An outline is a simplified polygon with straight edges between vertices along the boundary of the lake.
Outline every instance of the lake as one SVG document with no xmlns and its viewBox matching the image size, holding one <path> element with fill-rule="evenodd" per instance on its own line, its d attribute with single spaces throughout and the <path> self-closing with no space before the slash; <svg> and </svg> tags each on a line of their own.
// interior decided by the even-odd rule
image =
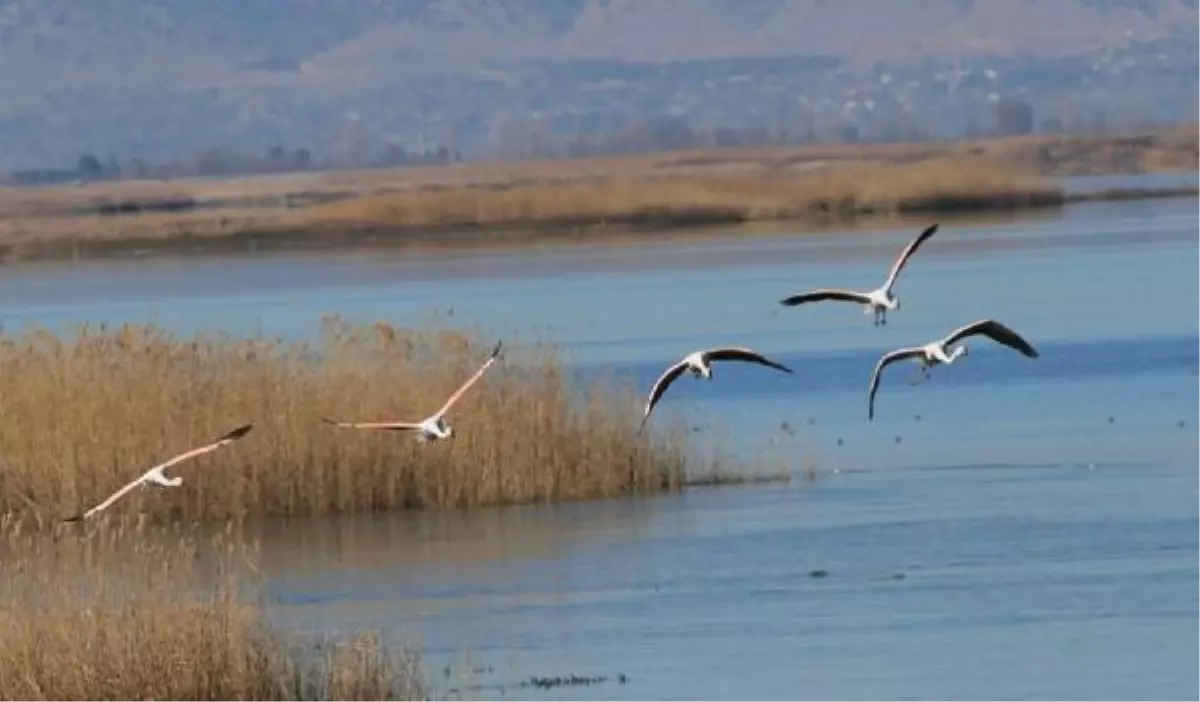
<svg viewBox="0 0 1200 702">
<path fill-rule="evenodd" d="M 663 400 L 650 425 L 684 420 L 698 453 L 720 452 L 794 472 L 791 483 L 703 489 L 655 498 L 259 524 L 272 614 L 279 627 L 330 630 L 372 627 L 423 649 L 438 695 L 540 699 L 1196 698 L 1198 690 L 1198 382 L 1200 307 L 1196 198 L 1072 205 L 1055 214 L 947 222 L 910 262 L 895 289 L 905 305 L 878 328 L 855 306 L 832 302 L 784 309 L 778 299 L 814 287 L 874 288 L 925 221 L 798 236 L 704 235 L 617 246 L 579 243 L 453 252 L 374 252 L 8 266 L 0 270 L 0 323 L 7 327 L 149 320 L 184 331 L 204 329 L 297 337 L 313 334 L 323 313 L 353 320 L 473 325 L 513 343 L 543 338 L 560 344 L 583 376 L 614 368 L 646 388 L 668 363 L 697 348 L 728 343 L 751 346 L 796 369 L 791 377 L 758 367 L 718 366 L 713 382 L 682 379 Z M 915 386 L 908 363 L 888 369 L 871 423 L 866 416 L 866 387 L 876 358 L 895 347 L 925 343 L 980 317 L 995 317 L 1027 336 L 1042 354 L 1036 361 L 976 338 L 969 357 Z M 598 684 L 541 689 L 517 685 L 532 676 L 607 676 Z"/>
</svg>

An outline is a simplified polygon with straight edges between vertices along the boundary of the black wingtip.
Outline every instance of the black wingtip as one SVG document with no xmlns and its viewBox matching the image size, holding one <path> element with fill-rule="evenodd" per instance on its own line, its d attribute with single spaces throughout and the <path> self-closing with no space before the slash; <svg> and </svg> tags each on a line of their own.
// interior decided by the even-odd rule
<svg viewBox="0 0 1200 702">
<path fill-rule="evenodd" d="M 940 223 L 934 223 L 925 229 L 923 233 L 925 235 L 929 235 L 937 231 L 940 226 Z"/>
<path fill-rule="evenodd" d="M 218 441 L 236 440 L 241 438 L 250 432 L 253 427 L 253 424 L 245 424 L 229 432 L 218 439 Z"/>
<path fill-rule="evenodd" d="M 83 514 L 79 514 L 63 519 L 62 518 L 61 523 L 71 523 L 83 521 Z"/>
<path fill-rule="evenodd" d="M 490 358 L 498 358 L 501 352 L 503 341 L 499 340 L 496 344 L 494 348 L 491 353 Z"/>
</svg>

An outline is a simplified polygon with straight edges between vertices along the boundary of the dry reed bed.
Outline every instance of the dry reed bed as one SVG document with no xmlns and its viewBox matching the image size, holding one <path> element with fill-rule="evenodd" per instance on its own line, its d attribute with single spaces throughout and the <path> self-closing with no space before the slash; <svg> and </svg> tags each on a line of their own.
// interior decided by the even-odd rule
<svg viewBox="0 0 1200 702">
<path fill-rule="evenodd" d="M 426 693 L 416 657 L 408 650 L 387 648 L 378 636 L 366 632 L 339 638 L 302 636 L 271 630 L 255 593 L 253 553 L 233 539 L 197 536 L 182 529 L 89 528 L 63 531 L 53 537 L 44 532 L 23 532 L 17 524 L 0 524 L 0 687 L 5 699 L 425 699 Z"/>
<path fill-rule="evenodd" d="M 85 247 L 90 242 L 137 242 L 172 241 L 177 248 L 186 248 L 190 241 L 204 242 L 230 237 L 286 220 L 285 213 L 253 208 L 224 208 L 217 210 L 203 210 L 181 213 L 149 212 L 131 216 L 91 216 L 83 217 L 62 215 L 6 218 L 0 221 L 0 247 L 11 248 L 33 247 L 56 244 L 68 248 L 77 243 Z"/>
<path fill-rule="evenodd" d="M 798 174 L 787 161 L 755 161 L 732 173 L 713 166 L 672 166 L 666 171 L 635 169 L 597 176 L 582 163 L 572 177 L 520 177 L 516 168 L 507 181 L 465 181 L 456 185 L 397 186 L 394 191 L 297 209 L 225 208 L 179 213 L 152 212 L 119 216 L 12 216 L 0 223 L 0 259 L 58 258 L 138 250 L 236 249 L 253 246 L 337 245 L 376 238 L 411 242 L 447 240 L 447 233 L 518 231 L 546 234 L 581 228 L 662 230 L 708 224 L 797 219 L 820 222 L 872 215 L 999 209 L 1062 204 L 1065 194 L 1057 185 L 977 156 L 931 158 L 910 163 L 870 162 L 828 163 Z"/>
<path fill-rule="evenodd" d="M 453 440 L 421 446 L 405 433 L 346 430 L 321 423 L 320 415 L 358 420 L 419 419 L 431 413 L 476 369 L 495 340 L 453 330 L 412 331 L 383 324 L 352 326 L 330 317 L 314 344 L 206 335 L 183 338 L 154 327 L 81 328 L 62 337 L 44 329 L 0 334 L 0 436 L 0 514 L 33 512 L 50 521 L 77 513 L 160 461 L 249 421 L 256 426 L 244 441 L 173 470 L 185 480 L 182 489 L 140 491 L 109 510 L 113 513 L 145 512 L 160 517 L 182 519 L 293 516 L 602 497 L 678 489 L 696 467 L 687 465 L 678 431 L 661 439 L 635 433 L 639 416 L 635 394 L 611 379 L 582 389 L 571 381 L 552 346 L 536 345 L 512 347 L 447 417 L 456 429 Z"/>
<path fill-rule="evenodd" d="M 478 235 L 502 231 L 551 236 L 580 231 L 662 230 L 712 224 L 788 219 L 817 225 L 864 216 L 994 210 L 1064 204 L 1064 192 L 1038 176 L 1088 173 L 1186 171 L 1196 168 L 1197 136 L 1195 124 L 1114 135 L 1040 135 L 956 141 L 874 144 L 839 144 L 781 148 L 698 149 L 660 153 L 522 162 L 487 162 L 397 169 L 268 175 L 211 180 L 141 181 L 90 184 L 83 187 L 0 188 L 0 262 L 151 253 L 222 252 L 301 247 L 323 249 L 366 244 L 459 246 L 464 235 L 479 244 Z M 193 211 L 159 211 L 178 201 L 206 205 Z M 1123 195 L 1139 198 L 1181 194 L 1147 190 Z M 109 216 L 83 213 L 114 206 L 125 213 Z"/>
<path fill-rule="evenodd" d="M 189 178 L 91 183 L 84 186 L 0 187 L 0 213 L 7 217 L 52 215 L 112 202 L 153 203 L 176 199 L 193 199 L 197 201 L 282 200 L 297 196 L 327 196 L 366 195 L 383 191 L 546 184 L 585 178 L 641 178 L 664 173 L 685 177 L 712 175 L 715 170 L 743 169 L 768 173 L 822 161 L 850 162 L 854 161 L 908 163 L 935 158 L 976 155 L 1002 167 L 1027 169 L 1045 175 L 1190 171 L 1196 169 L 1198 142 L 1196 122 L 1113 134 L 1048 134 L 921 142 L 815 144 L 790 147 L 701 148 L 653 153 L 527 161 L 482 162 L 389 169 L 251 175 L 222 178 Z"/>
<path fill-rule="evenodd" d="M 821 161 L 882 161 L 901 163 L 951 156 L 978 155 L 1009 166 L 1033 169 L 1042 174 L 1094 174 L 1108 172 L 1162 172 L 1195 170 L 1198 144 L 1197 123 L 1110 134 L 1033 135 L 938 141 L 808 145 L 788 147 L 742 147 L 704 148 L 635 154 L 522 161 L 483 161 L 446 165 L 363 170 L 306 172 L 236 176 L 89 183 L 81 187 L 61 185 L 32 188 L 0 186 L 0 211 L 10 216 L 59 213 L 104 202 L 153 202 L 183 198 L 206 202 L 244 199 L 281 200 L 290 196 L 365 193 L 381 190 L 479 186 L 539 182 L 586 177 L 606 177 L 671 172 L 681 175 L 699 175 L 706 167 L 753 167 L 768 170 Z"/>
<path fill-rule="evenodd" d="M 1016 169 L 1000 167 L 977 157 L 936 158 L 911 164 L 859 163 L 825 166 L 806 173 L 760 173 L 690 178 L 673 177 L 612 179 L 589 183 L 520 186 L 504 189 L 463 188 L 378 195 L 314 207 L 308 210 L 307 221 L 317 226 L 332 223 L 418 230 L 467 228 L 512 229 L 605 225 L 669 227 L 711 222 L 740 222 L 815 217 L 849 218 L 864 215 L 1007 208 L 1062 204 L 1065 196 L 1061 187 Z"/>
</svg>

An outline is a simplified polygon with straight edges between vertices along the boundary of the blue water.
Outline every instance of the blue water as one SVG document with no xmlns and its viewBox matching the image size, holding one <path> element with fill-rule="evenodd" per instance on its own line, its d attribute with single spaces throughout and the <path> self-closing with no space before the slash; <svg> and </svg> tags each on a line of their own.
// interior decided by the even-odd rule
<svg viewBox="0 0 1200 702">
<path fill-rule="evenodd" d="M 1197 172 L 1183 172 L 1179 173 L 1130 174 L 1111 174 L 1084 176 L 1073 176 L 1062 178 L 1061 181 L 1068 192 L 1075 192 L 1121 188 L 1170 188 L 1194 186 L 1198 184 Z"/>
<path fill-rule="evenodd" d="M 1190 199 L 1073 205 L 1058 216 L 946 225 L 912 260 L 896 288 L 905 305 L 879 329 L 855 307 L 832 303 L 785 310 L 777 299 L 816 286 L 875 287 L 900 247 L 923 225 L 800 236 L 726 237 L 620 246 L 564 245 L 525 250 L 282 256 L 167 263 L 107 263 L 5 267 L 0 274 L 0 320 L 6 327 L 151 320 L 185 331 L 209 328 L 297 337 L 313 334 L 323 313 L 355 320 L 472 325 L 514 341 L 548 338 L 563 346 L 581 375 L 617 369 L 645 388 L 665 365 L 695 348 L 726 343 L 750 345 L 795 368 L 791 377 L 758 367 L 719 366 L 713 382 L 684 378 L 667 394 L 651 426 L 685 422 L 698 453 L 725 453 L 795 473 L 790 484 L 697 490 L 658 498 L 265 524 L 262 535 L 273 615 L 281 627 L 332 629 L 374 627 L 425 650 L 439 695 L 572 699 L 1195 698 L 1200 694 L 1197 405 L 1200 333 L 1197 200 Z M 879 353 L 941 337 L 955 327 L 988 315 L 1024 333 L 1042 354 L 1033 361 L 977 339 L 968 358 L 915 386 L 911 366 L 892 366 L 880 388 L 875 422 L 866 421 L 866 384 Z M 572 674 L 610 676 L 603 684 L 540 691 L 516 686 L 523 678 Z"/>
</svg>

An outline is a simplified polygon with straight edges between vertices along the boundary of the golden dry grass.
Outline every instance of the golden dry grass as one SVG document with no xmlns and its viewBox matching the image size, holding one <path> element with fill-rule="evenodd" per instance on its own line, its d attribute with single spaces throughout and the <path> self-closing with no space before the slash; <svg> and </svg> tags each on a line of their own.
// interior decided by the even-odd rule
<svg viewBox="0 0 1200 702">
<path fill-rule="evenodd" d="M 85 247 L 90 243 L 172 241 L 176 249 L 185 250 L 191 244 L 215 241 L 284 221 L 284 214 L 261 209 L 226 209 L 173 213 L 158 212 L 116 217 L 62 215 L 13 217 L 0 221 L 0 246 L 11 250 L 42 245 L 66 245 L 63 250 L 69 250 L 72 243 Z"/>
<path fill-rule="evenodd" d="M 859 163 L 824 167 L 805 174 L 759 174 L 697 178 L 620 179 L 561 185 L 532 185 L 505 189 L 461 188 L 419 193 L 400 193 L 362 198 L 311 208 L 308 219 L 319 224 L 333 222 L 415 229 L 474 227 L 491 229 L 578 226 L 608 223 L 665 225 L 711 221 L 752 221 L 797 218 L 807 216 L 844 216 L 961 209 L 982 209 L 1062 203 L 1063 192 L 1058 186 L 1014 169 L 998 167 L 977 157 L 952 157 L 907 164 Z"/>
<path fill-rule="evenodd" d="M 5 222 L 0 233 L 0 258 L 18 259 L 68 257 L 137 250 L 237 249 L 246 247 L 329 246 L 373 240 L 427 245 L 454 241 L 450 235 L 466 233 L 481 240 L 500 240 L 503 233 L 550 235 L 580 231 L 664 230 L 714 224 L 783 221 L 819 223 L 873 216 L 994 210 L 1063 204 L 1066 196 L 1060 186 L 1018 169 L 996 165 L 976 156 L 934 158 L 913 163 L 859 162 L 828 164 L 796 174 L 784 165 L 777 171 L 691 176 L 651 174 L 575 181 L 404 190 L 275 213 L 250 209 L 145 214 L 115 217 L 20 217 Z"/>
<path fill-rule="evenodd" d="M 91 183 L 84 186 L 0 187 L 0 212 L 6 217 L 51 215 L 111 202 L 154 202 L 188 197 L 197 201 L 284 202 L 291 198 L 352 197 L 395 191 L 565 183 L 580 179 L 641 178 L 657 175 L 692 177 L 734 172 L 778 172 L 796 166 L 829 161 L 907 163 L 951 156 L 979 155 L 992 163 L 1046 175 L 1190 171 L 1197 168 L 1198 134 L 1196 122 L 1116 134 L 1086 134 L 1034 135 L 939 141 L 847 144 L 842 143 L 779 147 L 695 149 L 627 155 L 529 161 L 480 162 L 388 169 Z"/>
<path fill-rule="evenodd" d="M 659 175 L 541 183 L 412 189 L 287 211 L 234 209 L 112 217 L 24 217 L 8 219 L 0 229 L 0 259 L 22 260 L 81 257 L 138 252 L 234 251 L 298 246 L 324 248 L 371 242 L 425 246 L 456 245 L 464 233 L 476 243 L 503 244 L 506 232 L 545 237 L 585 231 L 615 233 L 638 230 L 667 230 L 706 225 L 772 221 L 788 221 L 820 224 L 859 217 L 959 211 L 985 211 L 1064 203 L 1061 188 L 1022 172 L 984 162 L 978 157 L 953 157 L 906 164 L 856 162 L 830 165 L 799 174 L 788 171 L 692 176 Z"/>
<path fill-rule="evenodd" d="M 269 628 L 263 607 L 256 604 L 255 583 L 244 576 L 253 572 L 252 554 L 228 538 L 198 538 L 185 530 L 102 528 L 57 533 L 23 532 L 17 524 L 0 524 L 3 579 L 0 584 L 0 690 L 6 699 L 228 699 L 251 700 L 292 699 L 425 699 L 427 695 L 414 654 L 384 646 L 378 636 L 365 632 L 338 638 L 289 635 Z"/>
<path fill-rule="evenodd" d="M 83 328 L 62 336 L 40 329 L 14 334 L 0 332 L 0 396 L 5 420 L 0 426 L 0 514 L 36 512 L 45 519 L 64 518 L 92 505 L 161 460 L 211 440 L 240 424 L 254 422 L 255 428 L 243 441 L 175 469 L 183 488 L 139 490 L 103 514 L 147 513 L 163 518 L 194 519 L 274 515 L 293 516 L 602 497 L 677 489 L 684 484 L 689 469 L 678 433 L 659 438 L 636 434 L 640 414 L 633 390 L 612 379 L 583 387 L 572 381 L 553 347 L 534 345 L 512 347 L 450 413 L 454 439 L 420 446 L 407 433 L 346 430 L 321 423 L 320 415 L 355 420 L 419 420 L 432 412 L 475 370 L 495 341 L 452 330 L 413 331 L 384 324 L 353 326 L 328 318 L 315 344 L 207 335 L 183 338 L 154 327 Z"/>
</svg>

